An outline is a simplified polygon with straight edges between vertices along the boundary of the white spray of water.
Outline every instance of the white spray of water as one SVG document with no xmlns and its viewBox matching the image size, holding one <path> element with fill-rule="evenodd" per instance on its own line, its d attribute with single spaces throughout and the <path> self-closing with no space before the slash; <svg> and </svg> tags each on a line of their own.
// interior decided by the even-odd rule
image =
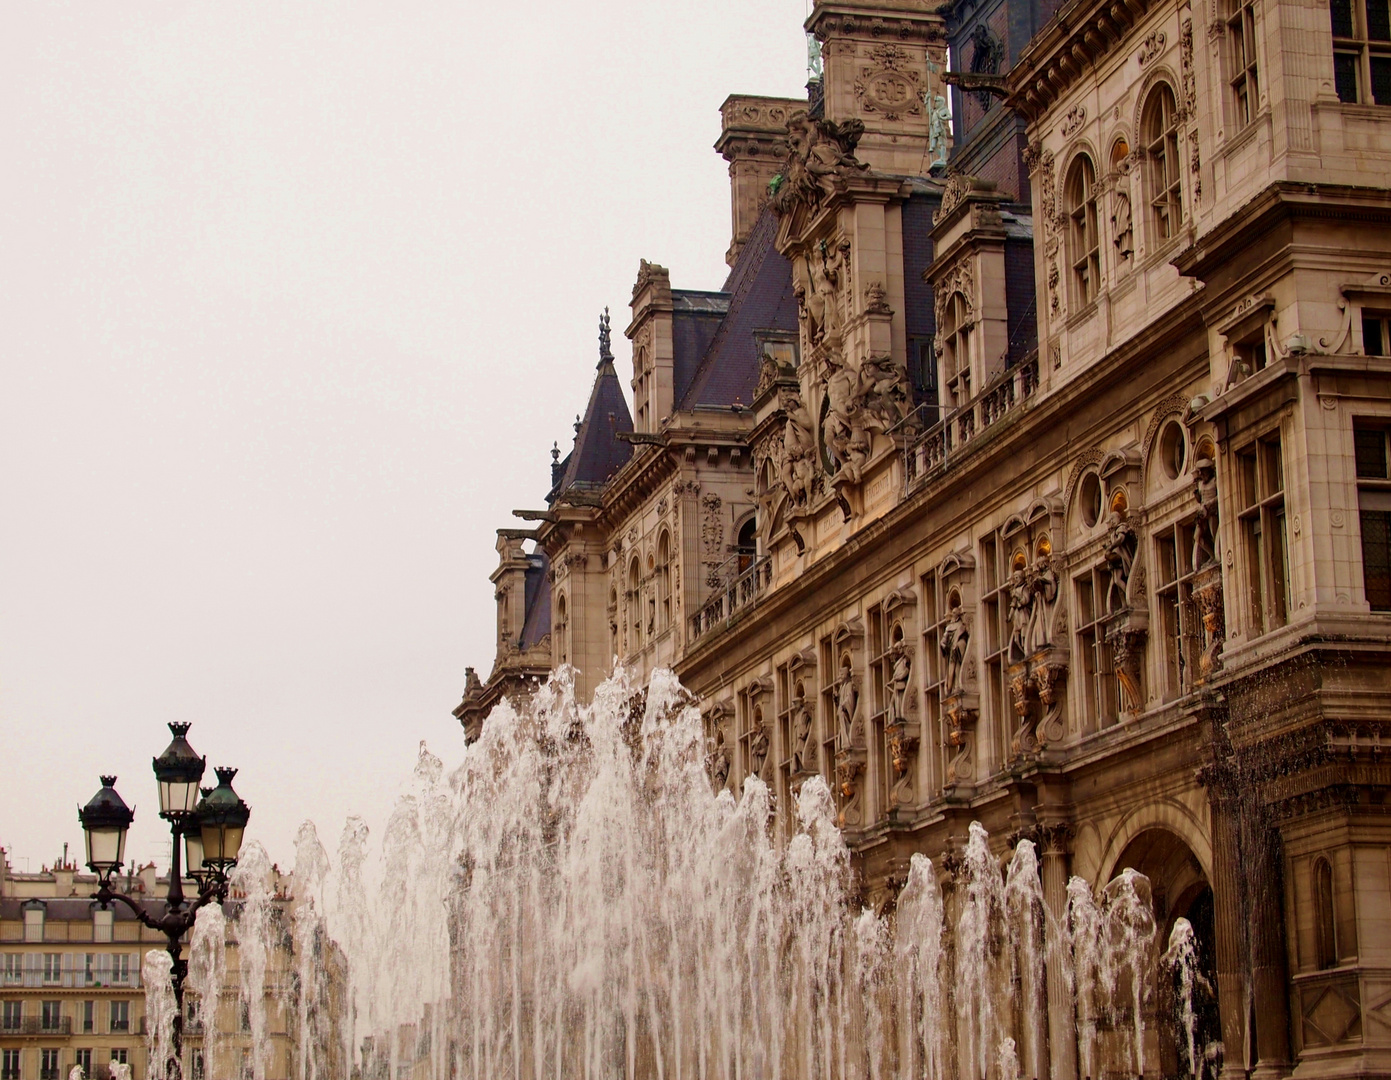
<svg viewBox="0 0 1391 1080">
<path fill-rule="evenodd" d="M 930 1080 L 946 1080 L 949 1074 L 947 1033 L 943 1019 L 947 1014 L 943 985 L 944 969 L 944 907 L 936 872 L 930 859 L 920 854 L 912 855 L 908 877 L 897 903 L 897 932 L 895 940 L 896 972 L 900 988 L 898 1006 L 902 1036 L 899 1053 L 902 1072 Z"/>
<path fill-rule="evenodd" d="M 1165 969 L 1175 971 L 1178 977 L 1177 1015 L 1185 1041 L 1184 1047 L 1189 1067 L 1189 1075 L 1195 1080 L 1202 1080 L 1203 1068 L 1197 1045 L 1197 1013 L 1194 1003 L 1194 992 L 1198 985 L 1205 982 L 1200 972 L 1194 931 L 1187 919 L 1180 918 L 1175 921 L 1166 950 L 1161 959 Z"/>
<path fill-rule="evenodd" d="M 264 849 L 257 841 L 248 841 L 242 849 L 238 863 L 229 876 L 231 890 L 242 897 L 237 923 L 239 1008 L 247 1016 L 250 1038 L 251 1080 L 266 1080 L 271 1066 L 271 1048 L 267 1011 L 267 991 L 278 992 L 278 987 L 268 986 L 267 977 L 269 960 L 274 944 L 272 935 L 278 933 L 276 916 L 273 910 L 270 862 Z"/>
<path fill-rule="evenodd" d="M 150 1072 L 163 1074 L 165 1064 L 174 1056 L 173 1023 L 177 1010 L 172 979 L 172 960 L 167 950 L 149 950 L 145 954 L 141 967 L 141 975 L 145 990 Z"/>
<path fill-rule="evenodd" d="M 423 746 L 409 787 L 383 831 L 381 865 L 370 862 L 366 825 L 349 820 L 332 869 L 312 825 L 302 828 L 296 850 L 299 1080 L 327 1080 L 361 1052 L 362 1075 L 539 1080 L 549 1078 L 920 1080 L 1004 1080 L 1041 1073 L 1046 1045 L 1045 964 L 1078 990 L 1084 1075 L 1138 1067 L 1153 927 L 1145 878 L 1124 874 L 1096 900 L 1085 882 L 1073 879 L 1066 919 L 1049 922 L 1034 845 L 1021 840 L 1006 869 L 979 823 L 971 826 L 956 886 L 956 926 L 951 928 L 932 861 L 915 854 L 892 917 L 850 912 L 851 866 L 828 785 L 814 775 L 794 795 L 792 835 L 778 835 L 768 786 L 751 776 L 740 795 L 712 791 L 699 712 L 671 673 L 660 673 L 641 691 L 621 672 L 600 687 L 589 707 L 576 703 L 571 672 L 560 672 L 522 709 L 499 705 L 451 777 Z M 264 1009 L 263 981 L 274 932 L 264 888 L 264 857 L 249 849 L 240 926 L 243 995 L 251 1009 Z M 335 970 L 350 1012 L 340 1044 L 327 1051 L 327 1025 L 315 1028 L 315 1009 L 328 1001 Z M 1095 1045 L 1098 1017 L 1116 1020 L 1124 997 L 1136 1034 L 1119 1053 L 1101 1054 Z"/>
<path fill-rule="evenodd" d="M 222 1044 L 219 1020 L 220 1005 L 227 981 L 226 964 L 226 918 L 220 905 L 210 904 L 198 910 L 190 939 L 187 974 L 185 982 L 186 994 L 191 995 L 193 1007 L 190 1017 L 191 1022 L 184 1031 L 186 1036 L 201 1034 L 206 1075 L 220 1075 L 216 1070 L 221 1063 Z M 184 1061 L 184 1076 L 192 1076 L 191 1062 Z"/>
</svg>

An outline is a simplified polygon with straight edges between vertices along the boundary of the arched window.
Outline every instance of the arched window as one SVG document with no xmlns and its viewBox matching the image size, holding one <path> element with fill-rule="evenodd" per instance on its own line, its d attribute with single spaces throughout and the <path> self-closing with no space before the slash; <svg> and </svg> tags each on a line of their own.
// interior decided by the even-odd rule
<svg viewBox="0 0 1391 1080">
<path fill-rule="evenodd" d="M 738 572 L 742 573 L 754 564 L 756 557 L 756 520 L 753 516 L 742 524 L 739 530 L 736 543 L 736 552 L 738 560 Z"/>
<path fill-rule="evenodd" d="M 640 599 L 640 579 L 641 569 L 639 560 L 635 555 L 631 560 L 629 566 L 628 597 L 629 614 L 631 625 L 631 635 L 630 648 L 634 651 L 641 647 L 642 633 L 642 615 Z"/>
<path fill-rule="evenodd" d="M 672 602 L 670 555 L 670 536 L 664 530 L 659 537 L 657 548 L 657 566 L 659 615 L 660 619 L 659 628 L 664 629 L 671 624 Z"/>
<path fill-rule="evenodd" d="M 1070 167 L 1065 191 L 1069 218 L 1069 255 L 1072 265 L 1076 298 L 1082 306 L 1096 299 L 1100 279 L 1095 170 L 1090 158 L 1080 154 Z"/>
<path fill-rule="evenodd" d="M 1160 83 L 1151 92 L 1143 113 L 1143 127 L 1153 228 L 1157 239 L 1162 241 L 1176 236 L 1183 221 L 1181 190 L 1181 164 L 1178 139 L 1179 117 L 1173 90 L 1165 83 Z"/>
<path fill-rule="evenodd" d="M 1316 962 L 1319 970 L 1338 966 L 1332 867 L 1326 858 L 1317 858 L 1314 863 L 1313 870 Z"/>
<path fill-rule="evenodd" d="M 959 292 L 954 292 L 948 299 L 941 331 L 943 343 L 943 379 L 955 403 L 962 403 L 970 398 L 970 360 L 969 347 L 972 324 L 969 307 L 966 298 Z"/>
<path fill-rule="evenodd" d="M 562 594 L 557 598 L 554 628 L 554 652 L 558 664 L 565 664 L 569 662 L 567 604 L 566 597 Z"/>
</svg>

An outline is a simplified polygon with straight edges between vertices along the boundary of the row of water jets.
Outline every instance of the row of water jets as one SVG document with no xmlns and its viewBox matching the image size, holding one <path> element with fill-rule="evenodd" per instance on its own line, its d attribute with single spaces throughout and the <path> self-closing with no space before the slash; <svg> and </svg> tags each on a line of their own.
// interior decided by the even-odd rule
<svg viewBox="0 0 1391 1080">
<path fill-rule="evenodd" d="M 933 861 L 917 854 L 891 911 L 853 913 L 850 860 L 827 785 L 812 777 L 795 800 L 795 833 L 779 840 L 767 786 L 752 777 L 739 798 L 711 791 L 699 712 L 673 675 L 659 672 L 641 693 L 620 672 L 583 707 L 563 671 L 522 711 L 500 704 L 452 776 L 423 747 L 414 776 L 385 829 L 380 860 L 370 860 L 366 825 L 350 818 L 332 862 L 309 822 L 299 831 L 293 880 L 296 903 L 288 921 L 279 912 L 265 852 L 251 842 L 233 880 L 233 921 L 215 904 L 200 911 L 188 953 L 191 1018 L 184 1077 L 198 1041 L 210 1080 L 243 1072 L 257 1080 L 420 1077 L 743 1080 L 750 1078 L 1001 1080 L 1049 1075 L 1050 1001 L 1070 1014 L 1050 1035 L 1066 1034 L 1076 1076 L 1138 1075 L 1146 1070 L 1146 1019 L 1161 979 L 1171 983 L 1181 1070 L 1203 1076 L 1194 997 L 1203 987 L 1190 926 L 1181 918 L 1160 958 L 1148 880 L 1128 869 L 1097 894 L 1073 877 L 1063 912 L 1045 905 L 1034 844 L 1022 839 L 1003 869 L 979 823 L 971 825 L 954 896 L 945 899 Z M 167 955 L 150 953 L 145 968 L 153 1063 L 169 1055 L 174 1011 Z M 234 994 L 244 1035 L 229 1035 L 216 1013 Z M 277 1059 L 273 1028 L 293 1052 Z M 228 971 L 228 942 L 235 939 L 236 971 Z"/>
</svg>

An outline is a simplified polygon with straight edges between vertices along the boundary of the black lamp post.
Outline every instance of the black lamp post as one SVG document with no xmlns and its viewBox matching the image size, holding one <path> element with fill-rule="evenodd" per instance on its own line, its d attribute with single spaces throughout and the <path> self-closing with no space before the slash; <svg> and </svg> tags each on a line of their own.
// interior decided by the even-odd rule
<svg viewBox="0 0 1391 1080">
<path fill-rule="evenodd" d="M 206 767 L 205 759 L 196 755 L 185 738 L 189 723 L 169 723 L 173 741 L 153 763 L 160 799 L 160 816 L 169 822 L 173 841 L 165 912 L 153 916 L 140 901 L 112 889 L 111 880 L 123 865 L 126 834 L 135 814 L 114 790 L 115 776 L 101 776 L 102 788 L 78 814 L 86 839 L 88 867 L 99 877 L 96 898 L 104 907 L 117 900 L 129 907 L 142 924 L 164 934 L 171 959 L 171 977 L 176 1006 L 172 1034 L 172 1055 L 165 1068 L 171 1080 L 181 1077 L 183 1006 L 183 984 L 188 968 L 179 942 L 194 924 L 197 911 L 208 903 L 224 901 L 227 893 L 227 873 L 236 863 L 250 810 L 230 786 L 236 769 L 217 768 L 218 787 L 200 791 L 199 784 Z M 186 857 L 189 875 L 198 885 L 199 895 L 186 903 L 182 884 L 181 855 Z"/>
</svg>

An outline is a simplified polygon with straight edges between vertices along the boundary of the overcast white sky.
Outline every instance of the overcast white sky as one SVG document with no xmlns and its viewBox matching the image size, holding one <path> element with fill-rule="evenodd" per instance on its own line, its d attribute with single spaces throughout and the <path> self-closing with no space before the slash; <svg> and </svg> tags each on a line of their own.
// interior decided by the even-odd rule
<svg viewBox="0 0 1391 1080">
<path fill-rule="evenodd" d="M 805 81 L 804 0 L 387 3 L 14 0 L 0 11 L 0 779 L 0 840 L 16 869 L 36 869 L 82 841 L 75 812 L 108 770 L 138 814 L 128 851 L 140 861 L 165 858 L 150 759 L 168 743 L 167 720 L 193 720 L 190 742 L 214 764 L 240 766 L 236 787 L 253 807 L 251 832 L 287 867 L 298 822 L 312 816 L 332 851 L 346 813 L 358 810 L 379 826 L 423 739 L 449 763 L 463 740 L 453 716 L 468 663 L 486 675 L 494 653 L 494 528 L 514 525 L 511 509 L 542 505 L 553 439 L 566 448 L 593 376 L 598 311 L 612 306 L 622 376 L 631 374 L 621 329 L 640 256 L 668 265 L 678 287 L 718 288 L 730 232 L 727 168 L 712 148 L 727 93 L 800 94 Z"/>
</svg>

